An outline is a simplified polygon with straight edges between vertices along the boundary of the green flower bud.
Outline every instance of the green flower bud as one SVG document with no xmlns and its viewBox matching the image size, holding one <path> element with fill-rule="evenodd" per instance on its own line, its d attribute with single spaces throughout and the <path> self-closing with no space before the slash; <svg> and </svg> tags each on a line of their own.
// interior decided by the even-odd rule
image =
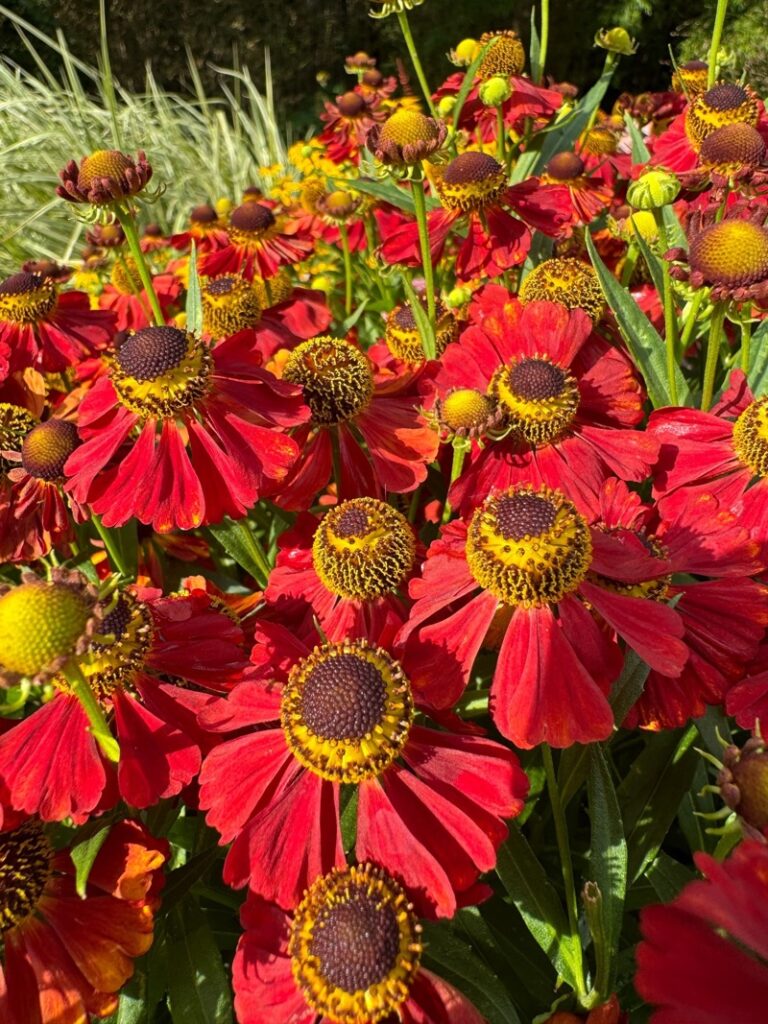
<svg viewBox="0 0 768 1024">
<path fill-rule="evenodd" d="M 479 94 L 481 101 L 485 106 L 492 107 L 498 106 L 510 98 L 512 91 L 508 79 L 498 76 L 494 76 L 481 84 L 479 90 Z"/>
<path fill-rule="evenodd" d="M 633 55 L 637 49 L 637 45 L 635 40 L 631 38 L 627 30 L 622 27 L 616 27 L 609 29 L 601 29 L 596 33 L 594 41 L 595 45 L 611 52 L 623 55 Z"/>
<path fill-rule="evenodd" d="M 652 210 L 659 209 L 673 202 L 677 197 L 680 191 L 681 186 L 677 176 L 667 170 L 655 169 L 646 172 L 638 179 L 630 184 L 627 193 L 627 199 L 630 205 L 636 209 L 645 210 Z"/>
<path fill-rule="evenodd" d="M 469 303 L 472 297 L 472 291 L 466 287 L 456 287 L 450 291 L 445 300 L 446 305 L 450 308 L 459 308 Z"/>
<path fill-rule="evenodd" d="M 445 96 L 440 99 L 437 107 L 438 115 L 442 118 L 447 118 L 451 113 L 456 105 L 456 96 Z"/>
</svg>

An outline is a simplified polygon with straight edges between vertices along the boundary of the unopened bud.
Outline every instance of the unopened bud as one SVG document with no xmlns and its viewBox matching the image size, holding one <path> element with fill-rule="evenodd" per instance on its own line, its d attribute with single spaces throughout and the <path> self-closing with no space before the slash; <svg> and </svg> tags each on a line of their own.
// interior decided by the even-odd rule
<svg viewBox="0 0 768 1024">
<path fill-rule="evenodd" d="M 681 187 L 680 182 L 674 174 L 668 171 L 660 169 L 655 169 L 646 172 L 628 186 L 627 200 L 635 209 L 646 210 L 659 209 L 670 204 L 677 198 Z"/>
<path fill-rule="evenodd" d="M 499 106 L 511 97 L 512 91 L 508 79 L 500 76 L 494 76 L 481 84 L 479 90 L 479 95 L 482 103 L 486 106 Z"/>
<path fill-rule="evenodd" d="M 594 41 L 595 45 L 611 52 L 623 55 L 631 55 L 635 53 L 637 49 L 637 45 L 635 40 L 631 38 L 627 30 L 622 27 L 615 27 L 610 29 L 601 29 L 596 33 Z"/>
</svg>

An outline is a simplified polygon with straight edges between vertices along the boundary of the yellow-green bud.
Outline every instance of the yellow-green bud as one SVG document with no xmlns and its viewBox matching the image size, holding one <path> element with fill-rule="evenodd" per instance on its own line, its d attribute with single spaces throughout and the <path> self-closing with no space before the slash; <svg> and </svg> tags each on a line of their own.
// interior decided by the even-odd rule
<svg viewBox="0 0 768 1024">
<path fill-rule="evenodd" d="M 446 305 L 450 308 L 459 308 L 467 304 L 472 299 L 472 291 L 466 287 L 456 287 L 450 291 L 445 300 Z"/>
<path fill-rule="evenodd" d="M 646 172 L 638 179 L 630 184 L 627 193 L 627 199 L 630 205 L 636 209 L 649 210 L 659 209 L 673 202 L 678 196 L 681 186 L 677 177 L 671 172 L 660 169 L 655 169 Z"/>
<path fill-rule="evenodd" d="M 510 98 L 512 90 L 509 82 L 506 78 L 499 76 L 495 76 L 481 83 L 479 90 L 479 94 L 481 101 L 485 106 L 492 107 L 499 106 Z"/>
<path fill-rule="evenodd" d="M 455 96 L 443 96 L 440 100 L 437 107 L 438 115 L 442 118 L 447 118 L 452 112 L 457 102 Z"/>
<path fill-rule="evenodd" d="M 468 66 L 474 60 L 478 53 L 480 48 L 479 42 L 472 38 L 465 38 L 459 43 L 451 53 L 451 58 L 454 64 L 461 66 Z"/>
<path fill-rule="evenodd" d="M 627 30 L 622 27 L 615 27 L 610 29 L 601 29 L 596 33 L 594 41 L 595 45 L 611 52 L 623 55 L 631 55 L 635 53 L 637 49 L 637 44 L 635 40 L 631 38 Z"/>
</svg>

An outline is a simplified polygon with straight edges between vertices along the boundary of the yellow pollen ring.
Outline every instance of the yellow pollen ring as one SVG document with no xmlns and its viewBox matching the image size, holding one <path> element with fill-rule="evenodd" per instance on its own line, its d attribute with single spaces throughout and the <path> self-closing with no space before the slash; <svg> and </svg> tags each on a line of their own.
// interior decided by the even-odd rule
<svg viewBox="0 0 768 1024">
<path fill-rule="evenodd" d="M 532 607 L 556 603 L 577 589 L 586 576 L 592 557 L 591 535 L 587 522 L 561 492 L 542 487 L 538 490 L 524 486 L 510 488 L 498 495 L 491 496 L 475 511 L 469 526 L 466 545 L 466 555 L 470 571 L 478 584 L 505 604 Z"/>
<path fill-rule="evenodd" d="M 547 301 L 559 303 L 569 309 L 580 308 L 590 315 L 594 323 L 598 323 L 604 308 L 604 297 L 597 277 L 593 269 L 578 259 L 571 257 L 554 257 L 539 264 L 523 281 L 519 294 L 520 301 L 525 305 L 533 301 Z"/>
<path fill-rule="evenodd" d="M 13 830 L 0 833 L 0 944 L 4 932 L 19 924 L 33 912 L 52 874 L 53 849 L 46 836 L 41 823 L 30 821 Z"/>
<path fill-rule="evenodd" d="M 768 476 L 768 395 L 751 403 L 739 416 L 734 426 L 733 437 L 733 446 L 738 459 L 757 477 L 764 478 Z"/>
<path fill-rule="evenodd" d="M 11 277 L 0 283 L 0 321 L 7 321 L 21 325 L 34 324 L 44 319 L 55 309 L 58 299 L 56 286 L 51 278 L 22 272 Z"/>
<path fill-rule="evenodd" d="M 139 380 L 122 370 L 116 360 L 112 360 L 112 382 L 121 403 L 144 420 L 151 418 L 170 418 L 203 398 L 210 387 L 210 376 L 213 364 L 208 345 L 188 334 L 187 351 L 179 364 L 150 380 Z"/>
<path fill-rule="evenodd" d="M 287 742 L 296 759 L 306 768 L 322 778 L 339 783 L 356 783 L 382 774 L 400 754 L 407 740 L 414 712 L 410 685 L 398 662 L 385 651 L 362 640 L 323 645 L 294 666 L 283 691 L 281 710 L 281 722 Z"/>
<path fill-rule="evenodd" d="M 572 423 L 579 406 L 580 394 L 576 381 L 570 373 L 555 364 L 544 354 L 530 358 L 524 357 L 497 371 L 491 383 L 491 393 L 495 395 L 506 416 L 506 421 L 512 429 L 531 445 L 542 446 L 558 440 Z"/>
<path fill-rule="evenodd" d="M 338 1024 L 374 1024 L 392 1016 L 399 1017 L 398 1009 L 407 999 L 419 968 L 422 950 L 421 929 L 405 893 L 398 883 L 380 868 L 365 864 L 338 869 L 316 880 L 307 892 L 295 913 L 289 944 L 294 979 L 308 1004 L 316 1013 Z"/>
</svg>

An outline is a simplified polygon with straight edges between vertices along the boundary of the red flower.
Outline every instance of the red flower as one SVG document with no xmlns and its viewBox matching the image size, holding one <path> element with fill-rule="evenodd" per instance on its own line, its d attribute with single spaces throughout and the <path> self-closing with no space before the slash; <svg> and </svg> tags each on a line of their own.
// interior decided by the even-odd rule
<svg viewBox="0 0 768 1024">
<path fill-rule="evenodd" d="M 53 280 L 40 274 L 21 272 L 8 277 L 0 283 L 0 380 L 9 373 L 31 367 L 46 373 L 59 373 L 107 346 L 115 333 L 115 317 L 111 312 L 90 310 L 89 296 L 82 292 L 59 293 Z M 3 373 L 3 349 L 7 350 L 7 367 Z"/>
<path fill-rule="evenodd" d="M 644 503 L 619 480 L 606 481 L 600 494 L 600 511 L 595 524 L 593 570 L 599 577 L 599 584 L 626 595 L 664 601 L 678 598 L 675 608 L 685 627 L 684 639 L 691 655 L 677 678 L 655 669 L 649 675 L 642 695 L 629 713 L 624 725 L 658 729 L 676 728 L 704 714 L 707 705 L 721 705 L 728 687 L 741 678 L 746 666 L 754 657 L 768 621 L 768 592 L 764 586 L 746 577 L 759 571 L 758 547 L 734 515 L 720 507 L 716 498 L 703 493 L 697 499 L 668 502 L 663 511 Z M 617 561 L 624 566 L 624 583 L 613 580 L 613 566 Z M 673 574 L 680 574 L 689 582 L 673 583 Z"/>
<path fill-rule="evenodd" d="M 114 642 L 93 640 L 87 653 L 79 658 L 80 670 L 111 722 L 122 752 L 117 767 L 103 758 L 81 706 L 63 675 L 53 678 L 57 695 L 0 738 L 0 785 L 7 786 L 10 807 L 54 821 L 70 817 L 82 823 L 95 808 L 113 805 L 120 798 L 135 807 L 147 807 L 176 794 L 196 776 L 201 761 L 195 714 L 208 695 L 164 681 L 164 677 L 184 680 L 206 690 L 222 692 L 239 680 L 245 667 L 241 630 L 202 592 L 164 598 L 157 591 L 138 589 L 135 593 L 124 591 L 99 626 L 99 635 L 114 635 Z"/>
<path fill-rule="evenodd" d="M 593 564 L 593 534 L 586 520 L 561 492 L 523 485 L 492 495 L 476 510 L 470 522 L 451 522 L 429 549 L 421 578 L 413 581 L 409 590 L 415 602 L 408 622 L 398 637 L 408 651 L 428 643 L 434 650 L 435 669 L 419 694 L 429 707 L 450 708 L 459 697 L 480 647 L 501 645 L 491 687 L 491 711 L 498 729 L 517 746 L 530 748 L 544 741 L 559 748 L 608 738 L 613 728 L 613 715 L 606 696 L 621 667 L 620 651 L 605 631 L 606 624 L 656 670 L 679 676 L 688 655 L 680 616 L 667 605 L 596 586 Z M 623 579 L 633 568 L 630 558 L 617 558 L 612 566 L 613 579 Z M 442 663 L 458 660 L 464 670 L 456 686 L 456 674 L 443 670 Z"/>
<path fill-rule="evenodd" d="M 33 417 L 18 407 L 0 405 L 0 472 L 4 464 L 7 471 L 5 482 L 0 476 L 0 562 L 24 562 L 44 557 L 53 547 L 66 549 L 73 536 L 69 507 L 61 488 L 65 480 L 63 472 L 64 464 L 78 444 L 77 428 L 73 422 L 55 417 L 36 425 Z M 86 514 L 74 503 L 72 511 L 76 521 L 83 522 Z M 14 423 L 22 429 L 16 438 L 12 438 Z"/>
<path fill-rule="evenodd" d="M 631 363 L 622 352 L 592 332 L 591 319 L 580 309 L 569 310 L 556 303 L 534 301 L 524 307 L 503 288 L 492 285 L 483 290 L 473 313 L 481 322 L 467 329 L 456 344 L 449 346 L 442 358 L 436 384 L 442 396 L 459 387 L 492 396 L 503 424 L 493 431 L 484 447 L 475 444 L 468 464 L 449 494 L 452 504 L 465 512 L 477 506 L 491 492 L 521 481 L 558 487 L 578 503 L 592 509 L 602 481 L 612 474 L 627 480 L 643 480 L 658 456 L 658 442 L 646 433 L 631 429 L 642 421 L 644 393 Z"/>
<path fill-rule="evenodd" d="M 506 127 L 512 131 L 519 131 L 527 118 L 534 118 L 537 127 L 548 120 L 562 106 L 563 96 L 560 92 L 535 85 L 530 79 L 520 76 L 505 76 L 512 92 L 502 106 Z M 494 141 L 496 134 L 496 113 L 481 102 L 479 92 L 481 82 L 478 77 L 467 95 L 457 127 L 473 130 L 477 125 L 483 142 Z M 449 76 L 434 95 L 436 100 L 459 93 L 465 78 L 463 71 Z"/>
<path fill-rule="evenodd" d="M 403 1024 L 484 1024 L 484 1019 L 462 994 L 445 981 L 420 966 L 421 930 L 405 893 L 395 879 L 371 865 L 361 865 L 318 879 L 293 914 L 250 893 L 240 913 L 243 929 L 233 964 L 235 1007 L 239 1024 L 325 1024 L 396 1019 Z M 384 936 L 397 935 L 396 953 Z"/>
<path fill-rule="evenodd" d="M 332 475 L 333 444 L 339 443 L 341 479 L 337 481 L 342 499 L 365 495 L 383 496 L 386 491 L 401 493 L 413 491 L 426 477 L 428 464 L 434 459 L 438 445 L 437 433 L 420 411 L 429 385 L 426 370 L 406 368 L 397 376 L 371 362 L 370 357 L 348 341 L 325 336 L 306 341 L 293 349 L 283 369 L 282 380 L 303 386 L 304 399 L 311 410 L 311 422 L 293 434 L 302 454 L 274 500 L 283 508 L 299 510 L 308 508 L 319 491 L 324 490 Z"/>
<path fill-rule="evenodd" d="M 354 89 L 336 97 L 336 103 L 324 102 L 325 112 L 319 116 L 325 127 L 317 139 L 326 147 L 327 158 L 340 165 L 346 160 L 357 161 L 359 150 L 365 146 L 367 133 L 375 123 L 383 121 L 386 117 L 386 111 L 381 109 L 381 98 L 375 91 L 365 90 L 358 84 Z"/>
<path fill-rule="evenodd" d="M 220 219 L 216 210 L 208 204 L 202 204 L 193 208 L 190 213 L 190 221 L 188 230 L 172 235 L 169 241 L 170 245 L 177 249 L 185 249 L 191 246 L 191 241 L 195 242 L 197 253 L 203 253 L 224 248 L 230 243 L 225 229 L 225 225 Z"/>
<path fill-rule="evenodd" d="M 560 203 L 569 205 L 571 209 L 571 217 L 569 222 L 561 228 L 559 234 L 570 236 L 575 226 L 588 225 L 600 215 L 610 203 L 613 195 L 612 189 L 598 176 L 590 177 L 583 159 L 575 153 L 566 151 L 559 153 L 549 161 L 540 177 L 536 179 L 543 188 L 549 188 L 556 191 Z"/>
<path fill-rule="evenodd" d="M 124 263 L 116 262 L 113 268 L 110 284 L 106 284 L 99 297 L 99 306 L 103 309 L 111 311 L 115 314 L 117 329 L 121 331 L 134 330 L 151 325 L 153 321 L 151 305 L 146 291 L 143 287 L 133 260 L 126 258 Z M 182 282 L 173 273 L 162 273 L 152 276 L 153 287 L 164 316 L 168 317 L 182 290 Z"/>
<path fill-rule="evenodd" d="M 250 280 L 255 274 L 265 279 L 273 277 L 281 266 L 302 262 L 311 252 L 313 247 L 311 239 L 300 232 L 298 225 L 284 215 L 275 216 L 272 209 L 263 203 L 248 201 L 231 211 L 227 228 L 229 244 L 222 248 L 209 252 L 201 262 L 201 272 L 208 277 L 226 273 L 240 273 Z"/>
<path fill-rule="evenodd" d="M 761 842 L 743 841 L 722 865 L 704 853 L 693 854 L 704 879 L 689 883 L 669 905 L 648 907 L 640 914 L 643 939 L 637 949 L 636 987 L 642 998 L 656 1006 L 651 1024 L 679 1024 L 683 1021 L 712 1024 L 730 1021 L 740 1024 L 761 1024 L 765 1020 L 768 992 L 768 847 Z"/>
<path fill-rule="evenodd" d="M 402 514 L 383 501 L 366 497 L 343 502 L 319 519 L 309 514 L 300 516 L 294 527 L 280 535 L 276 565 L 271 573 L 265 595 L 268 602 L 276 611 L 303 618 L 315 616 L 327 637 L 332 640 L 371 635 L 390 640 L 405 620 L 407 612 L 401 596 L 414 570 L 417 544 L 413 529 Z"/>
<path fill-rule="evenodd" d="M 156 892 L 162 883 L 161 869 L 170 852 L 165 840 L 155 840 L 137 821 L 125 820 L 113 825 L 92 866 L 84 900 L 75 891 L 75 868 L 67 848 L 56 853 L 38 823 L 31 821 L 9 831 L 0 832 L 0 875 L 5 883 L 0 896 L 0 932 L 3 942 L 0 958 L 0 1017 L 5 1024 L 82 1024 L 94 1017 L 105 1018 L 117 1009 L 119 988 L 133 975 L 133 960 L 147 952 L 152 943 Z"/>
<path fill-rule="evenodd" d="M 224 864 L 224 880 L 236 889 L 245 885 L 288 910 L 317 876 L 345 863 L 340 828 L 341 783 L 357 787 L 356 850 L 358 859 L 371 859 L 404 879 L 420 909 L 431 916 L 452 916 L 458 905 L 474 902 L 485 894 L 477 875 L 494 867 L 497 849 L 508 833 L 503 821 L 521 812 L 529 784 L 514 754 L 490 740 L 412 724 L 414 705 L 407 660 L 402 667 L 388 650 L 366 640 L 343 640 L 311 649 L 312 634 L 306 640 L 281 626 L 265 623 L 257 634 L 256 657 L 262 635 L 270 644 L 273 684 L 243 682 L 226 699 L 214 700 L 198 716 L 203 728 L 231 735 L 207 754 L 200 777 L 200 804 L 225 843 L 235 840 Z"/>
<path fill-rule="evenodd" d="M 727 713 L 735 717 L 737 723 L 745 729 L 757 730 L 760 722 L 768 722 L 768 643 L 762 643 L 754 660 L 744 678 L 736 682 L 728 692 L 726 702 Z"/>
<path fill-rule="evenodd" d="M 706 493 L 714 494 L 723 506 L 736 512 L 740 522 L 762 546 L 763 559 L 768 552 L 768 444 L 765 438 L 765 424 L 768 413 L 768 396 L 756 400 L 742 371 L 732 371 L 729 387 L 710 413 L 693 409 L 675 408 L 657 410 L 650 416 L 649 429 L 661 443 L 660 457 L 654 475 L 654 493 L 663 506 L 667 496 L 683 488 L 691 495 Z"/>
<path fill-rule="evenodd" d="M 81 504 L 90 504 L 108 526 L 122 525 L 133 516 L 160 532 L 218 522 L 225 516 L 241 517 L 262 494 L 279 486 L 297 455 L 297 444 L 282 433 L 281 428 L 303 422 L 309 416 L 298 389 L 259 368 L 252 347 L 239 335 L 212 348 L 195 337 L 173 327 L 149 327 L 129 336 L 116 352 L 109 376 L 100 378 L 82 401 L 78 415 L 78 428 L 83 442 L 64 468 L 70 478 L 67 488 Z"/>
</svg>

